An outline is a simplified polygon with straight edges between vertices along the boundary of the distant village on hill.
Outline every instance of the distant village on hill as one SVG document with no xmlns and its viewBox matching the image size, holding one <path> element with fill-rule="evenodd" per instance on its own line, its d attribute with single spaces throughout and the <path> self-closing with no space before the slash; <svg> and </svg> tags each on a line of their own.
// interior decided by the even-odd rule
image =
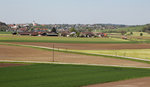
<svg viewBox="0 0 150 87">
<path fill-rule="evenodd" d="M 126 25 L 112 24 L 39 24 L 34 21 L 32 23 L 20 24 L 7 24 L 3 22 L 0 22 L 0 32 L 10 32 L 14 35 L 22 35 L 39 36 L 55 36 L 72 37 L 107 37 L 107 33 L 122 33 L 120 34 L 124 35 L 128 32 L 145 32 L 150 33 L 150 24 L 144 25 L 140 25 L 130 26 Z"/>
<path fill-rule="evenodd" d="M 39 24 L 34 21 L 32 23 L 22 24 L 8 24 L 1 22 L 0 23 L 0 31 L 12 32 L 15 35 L 23 35 L 40 36 L 57 36 L 74 37 L 93 37 L 98 36 L 103 37 L 107 35 L 103 33 L 94 33 L 94 29 L 95 31 L 97 30 L 114 29 L 122 28 L 123 27 L 127 27 L 127 25 L 108 24 Z"/>
</svg>

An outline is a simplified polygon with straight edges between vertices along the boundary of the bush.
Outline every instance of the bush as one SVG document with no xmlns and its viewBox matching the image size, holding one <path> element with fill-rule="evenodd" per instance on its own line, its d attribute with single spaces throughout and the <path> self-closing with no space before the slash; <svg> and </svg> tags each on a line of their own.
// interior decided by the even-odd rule
<svg viewBox="0 0 150 87">
<path fill-rule="evenodd" d="M 120 31 L 121 34 L 124 35 L 128 32 L 125 31 Z"/>
<path fill-rule="evenodd" d="M 140 33 L 140 36 L 143 36 L 143 33 Z"/>
</svg>

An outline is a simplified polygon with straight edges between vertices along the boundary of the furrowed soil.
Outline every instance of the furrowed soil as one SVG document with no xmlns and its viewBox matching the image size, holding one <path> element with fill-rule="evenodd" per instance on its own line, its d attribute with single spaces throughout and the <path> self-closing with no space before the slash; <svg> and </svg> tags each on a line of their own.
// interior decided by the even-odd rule
<svg viewBox="0 0 150 87">
<path fill-rule="evenodd" d="M 54 52 L 54 61 L 57 62 L 71 63 L 75 63 L 92 64 L 98 64 L 111 65 L 128 66 L 145 67 L 150 67 L 150 64 L 147 64 L 139 62 L 132 61 L 128 60 L 118 59 L 109 58 L 96 56 L 92 56 L 77 54 L 68 53 L 58 52 Z M 0 45 L 0 60 L 6 60 L 23 61 L 35 61 L 46 62 L 51 61 L 49 62 L 53 61 L 53 52 L 49 51 L 36 49 L 32 48 L 23 47 L 13 46 Z"/>
<path fill-rule="evenodd" d="M 150 77 L 146 77 L 144 78 L 134 79 L 123 81 L 113 82 L 101 84 L 90 85 L 88 86 L 82 86 L 85 87 L 150 87 Z"/>
<path fill-rule="evenodd" d="M 55 48 L 65 49 L 80 50 L 112 50 L 117 49 L 115 50 L 120 49 L 150 49 L 150 44 L 84 44 L 80 43 L 82 44 L 78 43 L 45 43 L 39 42 L 40 43 L 36 42 L 12 42 L 10 43 L 19 44 L 30 45 L 43 46 L 48 47 L 52 47 L 53 45 L 54 44 Z"/>
</svg>

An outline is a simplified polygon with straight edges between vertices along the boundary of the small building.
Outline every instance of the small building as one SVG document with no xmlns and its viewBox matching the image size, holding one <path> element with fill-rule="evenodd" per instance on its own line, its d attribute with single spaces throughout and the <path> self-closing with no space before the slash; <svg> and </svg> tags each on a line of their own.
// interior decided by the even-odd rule
<svg viewBox="0 0 150 87">
<path fill-rule="evenodd" d="M 94 33 L 90 32 L 81 32 L 80 35 L 80 37 L 94 37 L 95 36 Z"/>
<path fill-rule="evenodd" d="M 70 35 L 70 32 L 68 31 L 62 31 L 60 34 L 60 36 L 67 37 L 71 36 Z"/>
<path fill-rule="evenodd" d="M 54 32 L 48 32 L 47 31 L 46 36 L 58 36 L 58 33 Z"/>
<path fill-rule="evenodd" d="M 96 33 L 96 36 L 101 37 L 107 37 L 107 34 L 105 33 Z"/>
</svg>

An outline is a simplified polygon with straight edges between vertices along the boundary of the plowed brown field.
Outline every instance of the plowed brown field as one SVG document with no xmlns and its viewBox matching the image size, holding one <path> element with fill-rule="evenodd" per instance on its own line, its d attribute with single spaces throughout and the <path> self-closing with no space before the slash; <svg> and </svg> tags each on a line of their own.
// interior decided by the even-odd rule
<svg viewBox="0 0 150 87">
<path fill-rule="evenodd" d="M 68 49 L 83 50 L 107 50 L 122 49 L 150 49 L 150 44 L 84 44 L 74 43 L 43 43 L 39 42 L 41 43 L 35 42 L 10 42 L 16 44 L 32 45 L 40 46 L 51 47 L 53 46 L 53 44 L 55 45 L 55 48 Z"/>
<path fill-rule="evenodd" d="M 54 58 L 56 62 L 74 63 L 78 63 L 91 64 L 99 64 L 112 65 L 129 66 L 146 67 L 150 67 L 150 64 L 147 64 L 133 61 L 118 59 L 108 58 L 95 56 L 91 56 L 78 54 L 66 53 L 58 52 L 54 52 Z M 53 52 L 50 51 L 40 50 L 32 48 L 20 47 L 16 46 L 12 46 L 0 45 L 0 60 L 8 60 L 25 61 L 41 61 L 39 62 L 43 61 L 47 62 L 48 61 L 52 61 L 53 58 L 52 57 Z"/>
<path fill-rule="evenodd" d="M 98 84 L 86 86 L 83 87 L 150 87 L 150 77 L 147 77 L 145 78 L 134 79 L 123 81 L 113 82 L 101 84 Z"/>
</svg>

